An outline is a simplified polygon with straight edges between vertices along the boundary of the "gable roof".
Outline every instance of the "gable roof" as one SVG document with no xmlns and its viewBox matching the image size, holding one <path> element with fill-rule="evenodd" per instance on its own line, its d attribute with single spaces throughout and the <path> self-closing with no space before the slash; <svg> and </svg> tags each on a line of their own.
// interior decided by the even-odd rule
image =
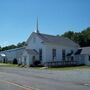
<svg viewBox="0 0 90 90">
<path fill-rule="evenodd" d="M 80 48 L 76 51 L 74 55 L 76 55 L 85 54 L 90 55 L 90 47 L 84 47 Z"/>
<path fill-rule="evenodd" d="M 81 54 L 82 50 L 81 48 L 79 49 L 75 52 L 75 55 L 77 55 Z"/>
<path fill-rule="evenodd" d="M 23 47 L 12 49 L 1 51 L 0 50 L 0 54 L 2 53 L 6 54 L 4 53 L 13 52 L 15 51 L 15 52 L 20 50 L 24 50 L 25 48 L 25 46 Z"/>
<path fill-rule="evenodd" d="M 83 47 L 82 50 L 81 54 L 85 54 L 90 55 L 90 47 Z"/>
<path fill-rule="evenodd" d="M 24 50 L 28 52 L 27 53 L 34 55 L 37 55 L 39 53 L 34 49 L 26 49 Z"/>
<path fill-rule="evenodd" d="M 69 39 L 64 37 L 51 35 L 39 33 L 35 33 L 37 36 L 45 42 L 53 44 L 61 44 L 70 46 L 74 46 L 79 47 L 79 45 L 73 41 Z"/>
<path fill-rule="evenodd" d="M 72 50 L 69 54 L 68 52 L 66 56 L 70 56 L 73 55 L 73 51 Z"/>
</svg>

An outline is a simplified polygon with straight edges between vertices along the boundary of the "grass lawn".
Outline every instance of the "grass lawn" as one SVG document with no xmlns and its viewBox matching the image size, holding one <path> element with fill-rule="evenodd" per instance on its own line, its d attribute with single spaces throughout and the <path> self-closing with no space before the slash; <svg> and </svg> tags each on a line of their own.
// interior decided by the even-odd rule
<svg viewBox="0 0 90 90">
<path fill-rule="evenodd" d="M 12 64 L 0 63 L 0 67 L 16 67 L 17 65 Z"/>
<path fill-rule="evenodd" d="M 44 70 L 42 69 L 49 70 L 76 70 L 80 69 L 78 70 L 83 69 L 90 69 L 90 66 L 73 66 L 69 67 L 51 67 L 47 68 L 39 67 L 30 67 L 33 69 L 39 69 Z"/>
<path fill-rule="evenodd" d="M 78 70 L 83 69 L 90 69 L 90 66 L 73 66 L 69 67 L 48 67 L 50 68 L 44 67 L 28 67 L 32 69 L 45 70 L 43 69 L 48 70 L 76 70 L 80 69 Z M 14 64 L 10 64 L 6 63 L 8 64 L 4 63 L 0 63 L 0 67 L 17 67 L 19 66 Z M 20 68 L 22 68 L 21 66 Z"/>
<path fill-rule="evenodd" d="M 70 67 L 58 67 L 52 68 L 54 67 L 51 68 L 47 68 L 50 70 L 72 70 L 85 69 L 90 69 L 90 66 L 72 66 Z"/>
</svg>

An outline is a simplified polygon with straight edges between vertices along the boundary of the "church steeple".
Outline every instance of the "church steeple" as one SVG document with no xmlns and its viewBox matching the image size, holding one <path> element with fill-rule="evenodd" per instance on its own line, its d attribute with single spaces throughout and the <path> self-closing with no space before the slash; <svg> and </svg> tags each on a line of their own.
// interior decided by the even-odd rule
<svg viewBox="0 0 90 90">
<path fill-rule="evenodd" d="M 38 24 L 38 18 L 37 16 L 36 28 L 35 32 L 38 33 L 39 33 Z"/>
</svg>

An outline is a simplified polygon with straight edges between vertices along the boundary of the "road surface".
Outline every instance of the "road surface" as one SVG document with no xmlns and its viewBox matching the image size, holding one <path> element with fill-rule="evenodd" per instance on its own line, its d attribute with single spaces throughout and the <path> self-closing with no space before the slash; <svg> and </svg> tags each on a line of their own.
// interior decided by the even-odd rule
<svg viewBox="0 0 90 90">
<path fill-rule="evenodd" d="M 36 69 L 26 68 L 10 67 L 0 67 L 0 90 L 26 90 L 24 89 L 28 90 L 32 90 L 30 89 L 35 90 L 90 90 L 90 69 L 86 69 L 80 70 L 79 69 L 75 70 L 70 70 L 58 71 L 50 70 L 46 70 L 40 69 L 42 70 Z M 8 83 L 5 83 L 6 82 Z"/>
<path fill-rule="evenodd" d="M 27 88 L 21 86 L 16 84 L 5 81 L 0 81 L 0 90 L 27 90 Z"/>
</svg>

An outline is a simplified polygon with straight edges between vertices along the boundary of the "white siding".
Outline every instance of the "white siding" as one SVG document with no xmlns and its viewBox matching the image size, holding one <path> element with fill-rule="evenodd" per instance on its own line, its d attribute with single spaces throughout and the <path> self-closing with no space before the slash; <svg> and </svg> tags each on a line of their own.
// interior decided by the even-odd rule
<svg viewBox="0 0 90 90">
<path fill-rule="evenodd" d="M 85 55 L 85 65 L 90 65 L 89 55 Z"/>
<path fill-rule="evenodd" d="M 0 54 L 4 53 L 6 56 L 7 61 L 9 62 L 13 62 L 14 59 L 17 58 L 15 59 L 20 60 L 18 59 L 22 57 L 20 57 L 21 55 L 21 54 L 23 51 L 22 47 L 21 49 L 14 49 L 3 51 L 0 52 Z M 3 62 L 4 57 L 0 58 L 2 59 Z M 1 57 L 1 56 L 0 55 L 0 57 Z"/>
<path fill-rule="evenodd" d="M 30 49 L 34 49 L 37 50 L 38 54 L 39 53 L 39 49 L 42 49 L 42 60 L 45 60 L 45 53 L 46 49 L 45 51 L 45 46 L 46 45 L 42 44 L 42 40 L 35 35 L 33 35 L 30 40 L 29 43 L 28 43 L 26 48 Z M 38 60 L 39 60 L 39 57 L 35 58 Z M 33 41 L 33 38 L 37 40 Z"/>
<path fill-rule="evenodd" d="M 43 62 L 47 62 L 52 61 L 52 49 L 56 49 L 56 61 L 61 61 L 62 59 L 62 49 L 65 49 L 66 53 L 67 54 L 71 52 L 72 49 L 75 53 L 78 48 L 73 47 L 63 46 L 57 45 L 47 44 L 45 47 L 46 51 L 45 52 L 46 56 L 45 54 L 46 58 L 45 56 L 46 60 Z"/>
</svg>

